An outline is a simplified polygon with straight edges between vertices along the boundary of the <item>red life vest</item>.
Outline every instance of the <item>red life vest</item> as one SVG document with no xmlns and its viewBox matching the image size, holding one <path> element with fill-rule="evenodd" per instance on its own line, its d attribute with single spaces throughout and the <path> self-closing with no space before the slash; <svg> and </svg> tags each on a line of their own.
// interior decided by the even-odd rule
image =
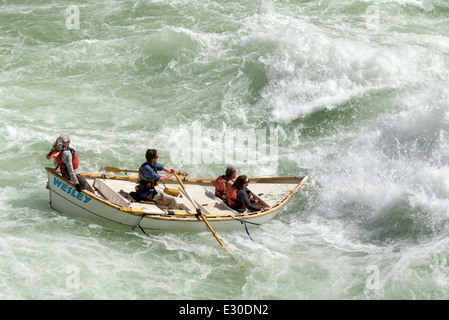
<svg viewBox="0 0 449 320">
<path fill-rule="evenodd" d="M 222 198 L 223 195 L 226 187 L 226 185 L 229 180 L 230 179 L 226 179 L 224 175 L 218 177 L 217 178 L 214 182 L 215 190 L 215 195 L 221 198 Z"/>
<path fill-rule="evenodd" d="M 237 201 L 236 203 L 238 189 L 234 187 L 230 187 L 226 192 L 227 197 L 227 201 L 228 205 L 232 207 L 234 209 L 241 209 L 245 210 L 246 208 L 246 206 L 242 205 L 241 208 L 237 208 Z"/>
<path fill-rule="evenodd" d="M 54 149 L 53 150 L 52 150 L 46 155 L 47 159 L 55 158 L 61 171 L 66 169 L 66 165 L 61 159 L 62 152 L 67 149 L 63 149 L 62 151 L 58 151 Z M 75 150 L 71 148 L 66 148 L 71 151 L 72 155 L 72 165 L 74 170 L 76 170 L 79 166 L 79 160 L 77 154 Z"/>
</svg>

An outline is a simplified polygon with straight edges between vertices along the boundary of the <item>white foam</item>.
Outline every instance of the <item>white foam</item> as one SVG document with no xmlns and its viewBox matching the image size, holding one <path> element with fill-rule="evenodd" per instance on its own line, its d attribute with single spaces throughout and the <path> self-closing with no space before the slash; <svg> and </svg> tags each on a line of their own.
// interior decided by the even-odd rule
<svg viewBox="0 0 449 320">
<path fill-rule="evenodd" d="M 271 109 L 273 120 L 286 123 L 324 109 L 333 109 L 351 100 L 381 89 L 402 87 L 433 80 L 436 73 L 447 78 L 444 58 L 441 54 L 416 45 L 420 35 L 395 35 L 401 37 L 411 37 L 408 46 L 396 47 L 397 37 L 391 37 L 390 30 L 379 30 L 385 34 L 384 39 L 391 39 L 392 44 L 387 46 L 369 39 L 377 35 L 365 28 L 357 29 L 344 25 L 342 31 L 356 36 L 343 38 L 335 36 L 334 31 L 309 22 L 307 17 L 287 17 L 272 11 L 270 15 L 257 16 L 246 20 L 246 30 L 238 41 L 253 47 L 256 43 L 264 44 L 268 43 L 277 49 L 258 58 L 258 62 L 264 65 L 269 82 L 262 92 L 261 106 Z M 383 19 L 388 19 L 388 14 L 383 12 Z M 441 41 L 435 40 L 435 45 L 440 46 Z"/>
</svg>

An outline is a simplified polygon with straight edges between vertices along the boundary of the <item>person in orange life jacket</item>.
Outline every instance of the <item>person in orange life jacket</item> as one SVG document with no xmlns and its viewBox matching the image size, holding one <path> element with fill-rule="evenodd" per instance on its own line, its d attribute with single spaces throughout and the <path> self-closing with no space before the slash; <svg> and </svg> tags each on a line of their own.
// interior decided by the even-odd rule
<svg viewBox="0 0 449 320">
<path fill-rule="evenodd" d="M 139 170 L 139 174 L 137 192 L 139 196 L 140 200 L 149 200 L 154 202 L 159 206 L 164 206 L 169 208 L 167 209 L 178 209 L 176 198 L 170 195 L 166 194 L 160 189 L 156 190 L 156 187 L 159 182 L 164 181 L 172 177 L 175 171 L 178 175 L 187 176 L 188 172 L 180 172 L 174 169 L 165 167 L 165 166 L 157 162 L 159 157 L 156 149 L 148 149 L 146 152 L 146 162 L 142 164 Z M 159 171 L 164 171 L 169 173 L 167 175 L 161 176 L 157 173 Z"/>
<path fill-rule="evenodd" d="M 83 176 L 79 174 L 79 160 L 77 154 L 73 148 L 70 148 L 70 137 L 66 134 L 62 134 L 56 139 L 50 152 L 46 154 L 47 159 L 55 158 L 54 159 L 55 166 L 60 168 L 61 175 L 67 180 L 71 180 L 75 187 L 78 192 L 81 192 L 81 190 L 86 189 L 91 192 L 95 192 Z"/>
<path fill-rule="evenodd" d="M 243 212 L 247 209 L 253 211 L 268 210 L 270 207 L 264 207 L 262 208 L 251 203 L 258 203 L 258 200 L 253 198 L 251 194 L 251 191 L 247 188 L 250 181 L 246 175 L 240 175 L 236 180 L 231 188 L 228 189 L 227 194 L 228 200 L 228 204 L 235 210 L 239 212 Z"/>
<path fill-rule="evenodd" d="M 215 190 L 215 195 L 226 201 L 227 199 L 226 191 L 232 186 L 237 176 L 237 172 L 236 168 L 232 167 L 227 167 L 225 174 L 225 175 L 218 176 L 214 182 Z"/>
</svg>

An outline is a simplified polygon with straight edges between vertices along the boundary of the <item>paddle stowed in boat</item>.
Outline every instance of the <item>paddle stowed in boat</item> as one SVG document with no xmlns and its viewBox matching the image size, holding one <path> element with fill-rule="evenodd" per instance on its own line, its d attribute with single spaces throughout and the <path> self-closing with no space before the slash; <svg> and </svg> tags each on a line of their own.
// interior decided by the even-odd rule
<svg viewBox="0 0 449 320">
<path fill-rule="evenodd" d="M 186 189 L 183 183 L 179 177 L 176 173 L 177 172 L 173 172 L 178 182 L 185 193 L 190 202 L 192 203 L 196 210 L 198 217 L 199 215 L 208 228 L 219 243 L 224 249 L 231 257 L 233 260 L 237 262 L 237 260 L 236 259 L 226 247 L 218 236 L 213 229 L 207 220 L 206 216 L 205 215 L 201 210 L 199 206 Z"/>
</svg>

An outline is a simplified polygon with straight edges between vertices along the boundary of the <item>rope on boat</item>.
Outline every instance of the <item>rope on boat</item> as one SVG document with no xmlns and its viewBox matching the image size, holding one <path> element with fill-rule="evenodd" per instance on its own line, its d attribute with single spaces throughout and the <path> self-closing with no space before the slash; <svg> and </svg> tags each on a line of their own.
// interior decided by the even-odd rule
<svg viewBox="0 0 449 320">
<path fill-rule="evenodd" d="M 139 222 L 138 226 L 145 235 L 151 238 L 152 236 L 144 231 L 145 230 L 141 227 L 140 222 Z"/>
<path fill-rule="evenodd" d="M 247 223 L 249 223 L 255 225 L 259 225 L 261 224 L 257 223 L 241 220 L 230 215 L 227 216 L 230 217 L 240 222 L 240 223 L 244 224 L 246 232 L 251 240 L 254 241 L 251 236 L 249 232 L 247 227 Z"/>
<path fill-rule="evenodd" d="M 147 214 L 145 213 L 143 213 L 137 224 L 137 225 L 143 233 L 147 236 L 151 238 L 152 236 L 146 233 L 140 224 L 140 223 L 142 220 Z"/>
</svg>

